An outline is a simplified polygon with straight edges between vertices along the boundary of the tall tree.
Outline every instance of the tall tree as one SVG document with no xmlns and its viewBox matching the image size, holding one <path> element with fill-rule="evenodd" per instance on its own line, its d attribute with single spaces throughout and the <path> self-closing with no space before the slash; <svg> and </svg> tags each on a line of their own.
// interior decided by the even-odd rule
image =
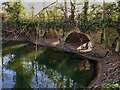
<svg viewBox="0 0 120 90">
<path fill-rule="evenodd" d="M 13 24 L 14 22 L 14 26 L 17 28 L 19 28 L 20 19 L 24 17 L 25 17 L 25 10 L 21 3 L 21 0 L 17 0 L 16 2 L 7 2 L 3 3 L 4 9 L 8 15 L 9 19 Z"/>
<path fill-rule="evenodd" d="M 30 15 L 31 13 L 31 18 L 35 17 L 34 16 L 34 11 L 35 7 L 34 9 L 34 4 L 31 4 L 29 5 L 31 10 Z"/>
<path fill-rule="evenodd" d="M 68 19 L 68 13 L 67 4 L 67 0 L 64 0 L 64 3 L 65 11 L 64 14 L 67 21 Z"/>
<path fill-rule="evenodd" d="M 59 5 L 59 9 L 61 9 L 61 11 L 62 11 L 64 16 L 64 20 L 66 20 L 67 22 L 68 18 L 68 6 L 67 8 L 68 5 L 67 0 L 64 0 L 64 5 L 62 4 Z"/>
<path fill-rule="evenodd" d="M 89 1 L 88 0 L 84 0 L 84 8 L 83 6 L 84 12 L 83 10 L 84 14 L 84 22 L 88 22 L 88 13 L 89 5 Z"/>
<path fill-rule="evenodd" d="M 75 22 L 75 15 L 76 11 L 75 13 L 76 7 L 76 0 L 73 0 L 73 2 L 70 0 L 71 10 L 70 20 L 73 22 Z"/>
<path fill-rule="evenodd" d="M 117 30 L 118 34 L 118 38 L 116 42 L 116 46 L 115 50 L 116 52 L 120 52 L 120 1 L 116 2 L 118 3 L 118 26 Z"/>
<path fill-rule="evenodd" d="M 107 33 L 105 27 L 105 23 L 106 15 L 105 4 L 105 0 L 103 0 L 103 11 L 102 18 L 103 24 L 102 28 L 103 32 L 103 38 L 106 49 L 108 45 Z"/>
<path fill-rule="evenodd" d="M 11 18 L 16 20 L 17 19 L 21 18 L 21 17 L 25 16 L 25 10 L 23 6 L 22 5 L 20 0 L 19 0 L 15 2 L 7 2 L 3 3 L 4 9 L 10 16 Z"/>
</svg>

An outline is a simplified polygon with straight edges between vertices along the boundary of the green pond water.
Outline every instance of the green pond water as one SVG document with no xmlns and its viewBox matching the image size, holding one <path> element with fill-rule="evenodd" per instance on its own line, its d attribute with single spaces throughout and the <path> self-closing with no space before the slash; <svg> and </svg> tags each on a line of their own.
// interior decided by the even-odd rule
<svg viewBox="0 0 120 90">
<path fill-rule="evenodd" d="M 96 63 L 91 60 L 91 61 L 73 57 L 75 55 L 71 54 L 58 52 L 53 50 L 41 47 L 38 48 L 38 52 L 36 56 L 37 56 L 36 61 L 35 59 L 35 53 L 36 55 L 35 49 L 35 45 L 28 43 L 18 42 L 20 43 L 16 43 L 10 42 L 12 43 L 3 43 L 2 46 L 3 65 L 2 66 L 2 84 L 3 88 L 69 88 L 76 87 L 74 88 L 84 87 L 88 86 L 91 80 L 93 80 L 96 74 Z"/>
</svg>

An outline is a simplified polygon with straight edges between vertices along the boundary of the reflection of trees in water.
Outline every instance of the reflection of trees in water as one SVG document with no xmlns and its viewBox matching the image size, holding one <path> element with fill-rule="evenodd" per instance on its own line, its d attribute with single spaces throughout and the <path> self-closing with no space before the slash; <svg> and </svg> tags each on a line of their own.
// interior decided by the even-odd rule
<svg viewBox="0 0 120 90">
<path fill-rule="evenodd" d="M 81 62 L 85 60 L 82 60 L 76 59 L 72 57 L 71 58 L 72 54 L 68 54 L 64 53 L 56 52 L 52 50 L 45 50 L 42 54 L 40 53 L 36 60 L 38 60 L 38 66 L 39 70 L 45 74 L 49 79 L 53 81 L 56 87 L 70 87 L 74 86 L 75 83 L 77 87 L 84 86 L 86 86 L 91 79 L 93 79 L 94 75 L 95 74 L 93 74 L 95 70 L 93 66 L 95 65 L 92 65 L 91 67 L 91 61 L 90 64 L 90 69 L 88 70 L 79 70 L 80 65 L 86 66 L 84 64 L 85 62 Z M 10 53 L 12 49 L 13 54 L 14 52 L 16 56 L 15 58 L 16 60 L 8 65 L 11 67 L 9 68 L 16 72 L 16 81 L 15 88 L 30 88 L 31 86 L 31 82 L 32 78 L 35 73 L 35 69 L 37 71 L 34 67 L 35 67 L 37 62 L 32 62 L 31 67 L 31 69 L 29 69 L 29 66 L 24 67 L 23 61 L 30 62 L 34 60 L 34 47 L 28 48 L 28 44 L 27 46 L 26 44 L 22 46 L 17 48 L 5 50 L 4 52 Z M 36 82 L 38 77 L 39 78 L 36 73 Z M 37 50 L 39 51 L 42 52 L 42 49 Z M 27 52 L 30 51 L 30 53 Z M 74 69 L 77 68 L 76 70 Z M 80 63 L 84 63 L 82 64 Z"/>
<path fill-rule="evenodd" d="M 26 65 L 22 62 L 26 61 L 26 63 L 30 63 L 27 61 L 32 61 L 34 56 L 34 47 L 30 46 L 32 47 L 27 47 L 32 44 L 24 43 L 20 44 L 22 43 L 17 43 L 13 44 L 15 43 L 5 44 L 7 43 L 3 44 L 4 48 L 3 49 L 3 55 L 7 53 L 11 53 L 11 52 L 15 54 L 15 59 L 14 61 L 9 63 L 8 66 L 9 69 L 15 71 L 16 73 L 15 79 L 16 78 L 15 84 L 15 88 L 30 88 L 31 86 L 31 80 L 34 73 L 34 69 L 32 65 L 28 65 L 24 66 Z"/>
<path fill-rule="evenodd" d="M 43 72 L 44 76 L 45 74 L 46 76 L 47 77 L 54 82 L 54 86 L 57 87 L 61 88 L 68 87 L 72 87 L 73 85 L 73 80 L 69 78 L 68 79 L 65 75 L 64 77 L 61 73 L 59 73 L 56 71 L 52 69 L 47 68 L 45 65 L 39 65 L 39 70 Z"/>
<path fill-rule="evenodd" d="M 69 53 L 69 55 L 65 53 L 56 52 L 51 50 L 47 50 L 43 52 L 37 59 L 39 63 L 39 69 L 43 71 L 46 74 L 44 75 L 49 75 L 49 77 L 50 79 L 55 81 L 56 82 L 58 87 L 62 87 L 60 86 L 65 85 L 65 87 L 70 87 L 75 83 L 71 80 L 75 80 L 73 81 L 77 82 L 77 86 L 85 86 L 93 79 L 95 71 L 95 67 L 93 63 L 94 62 L 89 62 L 88 60 L 84 60 L 74 59 L 73 57 L 69 57 L 73 55 L 72 54 L 70 55 Z M 46 65 L 46 68 L 40 68 L 41 66 L 40 67 L 41 63 L 42 65 Z M 60 73 L 57 73 L 58 72 Z M 60 78 L 57 78 L 58 77 Z"/>
<path fill-rule="evenodd" d="M 81 71 L 89 70 L 91 66 L 89 61 L 86 59 L 87 60 L 83 60 L 78 63 L 74 69 L 76 72 L 76 70 Z"/>
<path fill-rule="evenodd" d="M 27 68 L 23 66 L 22 62 L 19 62 L 17 67 L 15 71 L 16 71 L 16 79 L 15 88 L 31 88 L 30 83 L 31 85 L 31 81 L 33 74 L 33 72 L 30 72 L 32 71 Z"/>
</svg>

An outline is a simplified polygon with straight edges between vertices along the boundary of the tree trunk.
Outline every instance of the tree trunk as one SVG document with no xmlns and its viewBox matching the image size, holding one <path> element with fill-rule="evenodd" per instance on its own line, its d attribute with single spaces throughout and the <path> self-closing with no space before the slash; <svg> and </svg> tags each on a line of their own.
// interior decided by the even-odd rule
<svg viewBox="0 0 120 90">
<path fill-rule="evenodd" d="M 65 19 L 68 20 L 68 15 L 67 4 L 67 0 L 64 0 L 64 5 L 65 9 L 64 16 L 65 14 Z"/>
<path fill-rule="evenodd" d="M 106 48 L 108 47 L 108 43 L 107 34 L 105 27 L 105 19 L 106 17 L 105 12 L 106 14 L 105 7 L 105 0 L 103 0 L 103 12 L 102 16 L 103 24 L 102 29 L 103 27 L 103 34 L 104 44 Z"/>
<path fill-rule="evenodd" d="M 88 15 L 89 3 L 89 1 L 88 0 L 84 0 L 84 8 L 83 6 L 84 12 L 84 22 L 88 22 L 88 17 L 87 19 Z"/>
<path fill-rule="evenodd" d="M 75 13 L 76 5 L 75 7 L 76 3 L 76 0 L 72 0 L 75 2 L 73 2 L 70 0 L 71 10 L 70 20 L 73 22 L 75 22 L 74 18 L 75 20 Z"/>
<path fill-rule="evenodd" d="M 116 45 L 115 51 L 118 52 L 119 52 L 120 48 L 120 40 L 117 40 Z"/>
<path fill-rule="evenodd" d="M 120 21 L 120 1 L 116 2 L 118 3 L 119 12 L 118 19 L 118 26 L 117 30 L 119 37 L 118 35 L 118 40 L 116 40 L 116 46 L 115 50 L 116 52 L 120 52 L 120 23 L 119 25 Z"/>
<path fill-rule="evenodd" d="M 100 44 L 104 43 L 103 42 L 103 31 L 101 34 L 101 37 Z"/>
<path fill-rule="evenodd" d="M 38 31 L 39 25 L 37 25 L 36 28 L 36 42 L 35 55 L 35 61 L 37 58 L 38 47 L 37 43 L 38 45 L 38 33 L 39 29 Z"/>
<path fill-rule="evenodd" d="M 105 27 L 103 27 L 103 31 L 104 31 L 103 35 L 105 47 L 107 48 L 108 46 L 108 42 L 107 33 Z"/>
<path fill-rule="evenodd" d="M 64 38 L 65 34 L 65 29 L 63 29 L 62 37 Z"/>
</svg>

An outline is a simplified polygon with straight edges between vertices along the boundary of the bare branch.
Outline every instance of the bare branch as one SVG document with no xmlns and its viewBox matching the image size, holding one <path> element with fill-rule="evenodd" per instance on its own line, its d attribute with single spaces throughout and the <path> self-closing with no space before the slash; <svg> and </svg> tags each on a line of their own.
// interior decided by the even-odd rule
<svg viewBox="0 0 120 90">
<path fill-rule="evenodd" d="M 40 12 L 35 15 L 36 16 L 46 9 L 50 7 L 52 5 L 56 3 L 56 1 L 43 8 Z"/>
</svg>

